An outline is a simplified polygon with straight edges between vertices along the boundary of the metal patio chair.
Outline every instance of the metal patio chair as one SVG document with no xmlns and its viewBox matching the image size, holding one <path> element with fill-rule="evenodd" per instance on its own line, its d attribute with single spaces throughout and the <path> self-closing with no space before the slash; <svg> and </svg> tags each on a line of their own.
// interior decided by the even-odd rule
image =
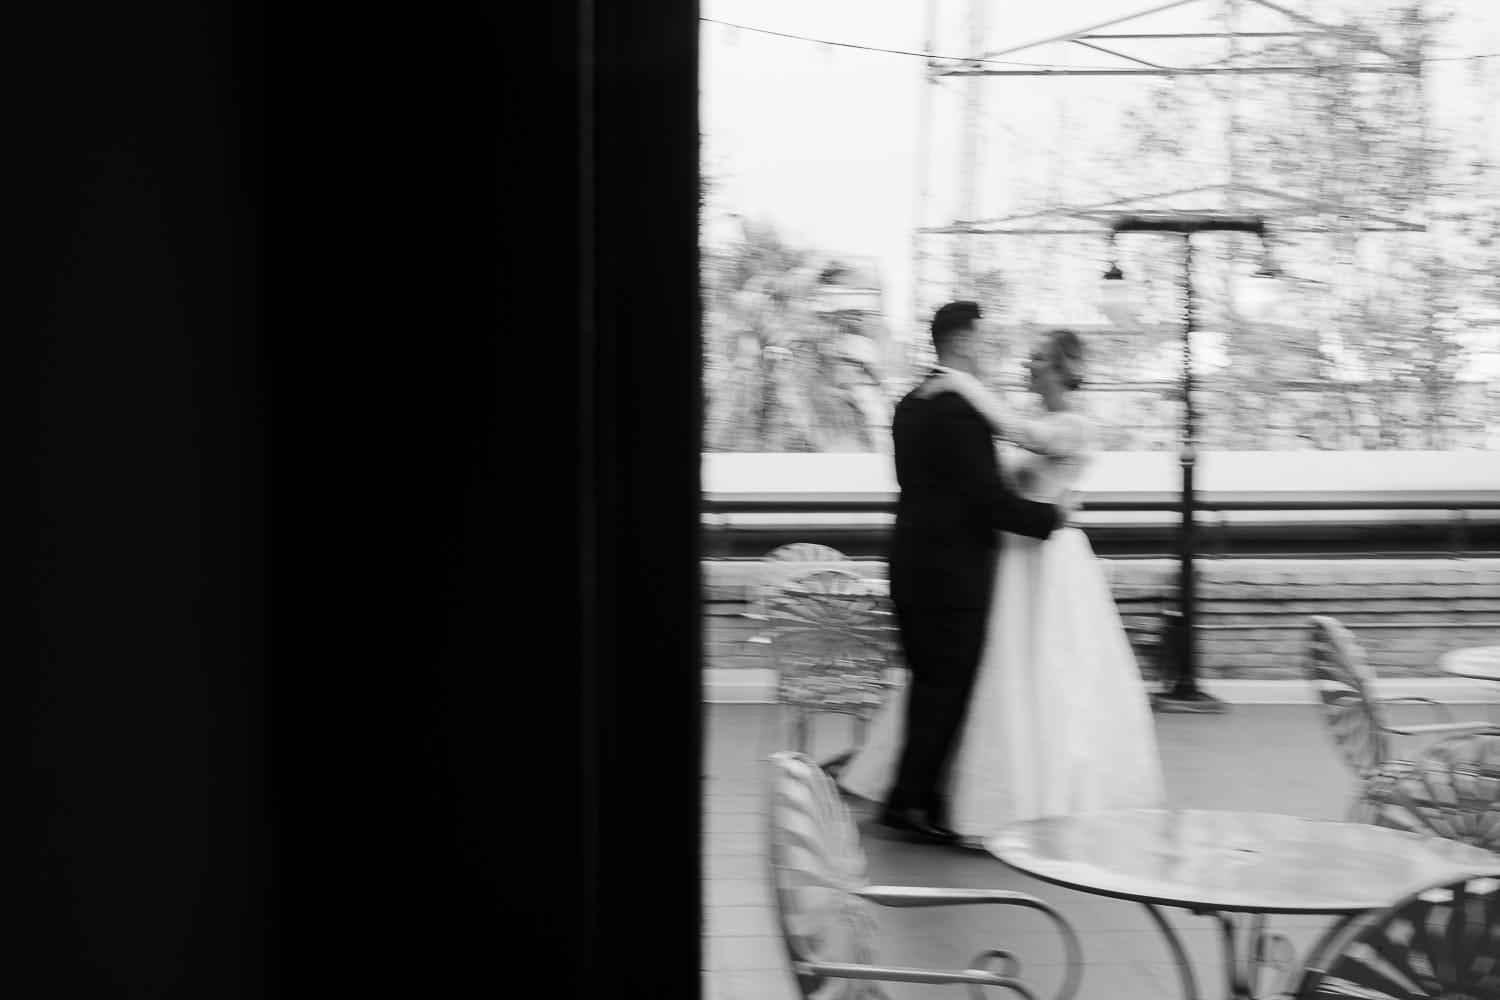
<svg viewBox="0 0 1500 1000">
<path fill-rule="evenodd" d="M 845 554 L 829 546 L 818 543 L 802 542 L 788 544 L 779 547 L 763 557 L 765 561 L 796 562 L 839 562 L 849 560 Z"/>
<path fill-rule="evenodd" d="M 847 555 L 829 546 L 817 543 L 801 542 L 780 546 L 761 557 L 761 574 L 752 591 L 749 610 L 744 617 L 764 623 L 767 597 L 786 584 L 821 569 L 831 568 L 827 565 L 851 562 Z M 761 642 L 759 636 L 751 638 L 751 642 Z"/>
<path fill-rule="evenodd" d="M 1376 820 L 1377 824 L 1461 842 L 1500 854 L 1500 735 L 1472 734 L 1445 741 L 1435 752 L 1417 761 L 1409 771 L 1391 780 L 1380 796 L 1381 802 Z"/>
<path fill-rule="evenodd" d="M 870 592 L 866 580 L 846 570 L 821 569 L 775 590 L 767 597 L 764 627 L 769 661 L 776 674 L 778 702 L 791 715 L 791 748 L 800 752 L 808 751 L 814 717 L 830 714 L 848 716 L 855 721 L 854 750 L 862 745 L 869 722 L 900 682 L 893 616 L 884 597 Z M 853 753 L 853 749 L 823 766 L 837 768 Z"/>
<path fill-rule="evenodd" d="M 1122 595 L 1117 589 L 1117 577 L 1121 564 L 1115 560 L 1102 560 L 1100 564 L 1118 606 L 1122 624 L 1135 656 L 1143 681 L 1148 685 L 1161 684 L 1166 674 L 1166 667 L 1174 658 L 1173 644 L 1176 637 L 1176 627 L 1180 620 L 1180 611 L 1176 608 L 1175 594 L 1167 590 L 1148 587 L 1131 587 Z"/>
<path fill-rule="evenodd" d="M 1172 655 L 1172 644 L 1181 614 L 1166 596 L 1158 597 L 1153 609 L 1140 609 L 1122 615 L 1122 623 L 1141 669 L 1142 677 L 1147 684 L 1161 684 L 1167 675 L 1165 668 Z"/>
<path fill-rule="evenodd" d="M 1328 616 L 1311 617 L 1312 634 L 1303 670 L 1320 695 L 1324 719 L 1344 760 L 1355 773 L 1359 782 L 1348 817 L 1354 821 L 1372 821 L 1388 798 L 1396 782 L 1416 766 L 1415 760 L 1399 758 L 1395 752 L 1395 740 L 1400 737 L 1435 737 L 1440 739 L 1423 753 L 1424 758 L 1441 753 L 1446 739 L 1479 733 L 1500 733 L 1500 729 L 1489 723 L 1455 722 L 1446 706 L 1425 698 L 1378 699 L 1373 692 L 1376 677 L 1359 645 L 1345 625 Z M 1397 725 L 1392 721 L 1387 707 L 1400 704 L 1423 704 L 1429 706 L 1443 721 L 1419 725 Z"/>
<path fill-rule="evenodd" d="M 1352 997 L 1361 1000 L 1405 1000 L 1422 997 L 1446 1000 L 1500 1000 L 1500 878 L 1479 876 L 1421 892 L 1390 908 L 1356 920 L 1320 957 L 1313 960 L 1293 995 L 1300 1000 L 1335 1000 Z"/>
<path fill-rule="evenodd" d="M 985 986 L 1035 1000 L 1037 994 L 1023 982 L 1021 962 L 1011 952 L 998 948 L 984 951 L 959 971 L 889 967 L 879 964 L 874 907 L 935 907 L 989 905 L 1021 907 L 1037 911 L 1049 918 L 1062 938 L 1067 958 L 1064 982 L 1053 1000 L 1071 1000 L 1082 976 L 1082 955 L 1077 936 L 1066 920 L 1044 901 L 1023 894 L 994 890 L 872 886 L 867 880 L 865 859 L 853 819 L 830 777 L 805 756 L 784 751 L 771 757 L 770 859 L 773 888 L 791 968 L 802 996 L 816 1000 L 890 1000 L 883 983 L 946 984 L 969 986 L 974 997 L 985 997 Z"/>
</svg>

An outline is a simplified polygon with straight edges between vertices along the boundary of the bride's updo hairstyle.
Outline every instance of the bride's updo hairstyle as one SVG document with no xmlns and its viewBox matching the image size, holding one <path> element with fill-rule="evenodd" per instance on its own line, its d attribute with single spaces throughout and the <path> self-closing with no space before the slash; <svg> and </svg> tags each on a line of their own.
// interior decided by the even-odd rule
<svg viewBox="0 0 1500 1000">
<path fill-rule="evenodd" d="M 1069 390 L 1077 390 L 1084 382 L 1084 367 L 1085 349 L 1081 338 L 1076 332 L 1066 329 L 1058 329 L 1047 332 L 1039 351 L 1056 373 L 1062 385 Z"/>
</svg>

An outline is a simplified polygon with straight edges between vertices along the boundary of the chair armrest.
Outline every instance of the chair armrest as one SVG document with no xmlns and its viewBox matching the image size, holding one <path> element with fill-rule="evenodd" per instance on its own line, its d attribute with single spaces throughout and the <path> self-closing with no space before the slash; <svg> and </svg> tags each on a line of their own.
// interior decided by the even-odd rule
<svg viewBox="0 0 1500 1000">
<path fill-rule="evenodd" d="M 1049 905 L 1035 897 L 1020 893 L 1000 890 L 954 888 L 935 888 L 908 886 L 870 886 L 857 892 L 860 897 L 872 903 L 894 908 L 988 904 L 1017 905 L 1046 910 L 1050 909 Z"/>
<path fill-rule="evenodd" d="M 1067 970 L 1064 982 L 1054 1000 L 1070 1000 L 1076 994 L 1081 978 L 1083 963 L 1082 949 L 1076 932 L 1068 921 L 1049 903 L 1030 895 L 1001 890 L 950 888 L 871 886 L 858 891 L 857 895 L 869 902 L 886 907 L 897 908 L 973 905 L 1007 905 L 1036 910 L 1050 919 L 1063 939 Z"/>
<path fill-rule="evenodd" d="M 1476 722 L 1456 722 L 1448 723 L 1407 726 L 1387 726 L 1386 731 L 1391 734 L 1404 736 L 1421 735 L 1452 734 L 1456 735 L 1479 734 L 1500 735 L 1500 727 L 1490 723 Z"/>
<path fill-rule="evenodd" d="M 967 984 L 998 987 L 1010 989 L 1031 1000 L 1035 997 L 1027 988 L 1016 980 L 980 970 L 929 970 L 908 968 L 808 962 L 797 964 L 801 970 L 837 979 L 929 984 Z"/>
<path fill-rule="evenodd" d="M 1387 699 L 1381 699 L 1381 705 L 1422 704 L 1430 706 L 1443 721 L 1449 723 L 1453 722 L 1453 716 L 1451 710 L 1446 706 L 1431 699 L 1412 696 Z"/>
</svg>

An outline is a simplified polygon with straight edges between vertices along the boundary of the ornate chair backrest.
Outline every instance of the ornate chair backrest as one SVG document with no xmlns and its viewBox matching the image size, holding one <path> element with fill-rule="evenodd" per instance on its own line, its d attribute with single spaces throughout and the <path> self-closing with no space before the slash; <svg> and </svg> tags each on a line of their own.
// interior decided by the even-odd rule
<svg viewBox="0 0 1500 1000">
<path fill-rule="evenodd" d="M 1500 736 L 1488 734 L 1469 734 L 1445 740 L 1429 750 L 1414 768 L 1392 781 L 1376 820 L 1377 824 L 1462 842 L 1500 854 Z"/>
<path fill-rule="evenodd" d="M 1388 720 L 1374 693 L 1375 674 L 1369 667 L 1363 650 L 1346 627 L 1331 617 L 1314 615 L 1311 619 L 1312 632 L 1303 668 L 1319 692 L 1325 720 L 1341 753 L 1351 768 L 1362 777 L 1370 775 L 1390 759 L 1391 748 L 1387 732 Z"/>
<path fill-rule="evenodd" d="M 849 563 L 849 557 L 838 550 L 822 544 L 803 542 L 785 545 L 773 550 L 761 558 L 760 579 L 751 592 L 751 604 L 756 612 L 764 613 L 766 599 L 778 588 L 830 564 Z"/>
<path fill-rule="evenodd" d="M 1449 1000 L 1500 1000 L 1500 877 L 1471 878 L 1418 893 L 1392 908 L 1359 919 L 1304 975 L 1296 995 L 1299 1000 L 1315 1000 L 1431 997 Z"/>
<path fill-rule="evenodd" d="M 848 557 L 840 551 L 828 546 L 816 543 L 804 542 L 783 545 L 764 556 L 765 561 L 798 562 L 840 562 L 847 561 Z"/>
<path fill-rule="evenodd" d="M 815 570 L 772 592 L 766 599 L 766 627 L 783 702 L 811 707 L 863 712 L 882 704 L 892 684 L 891 670 L 894 658 L 894 625 L 884 597 L 871 593 L 867 582 L 853 572 L 837 569 Z"/>
<path fill-rule="evenodd" d="M 871 981 L 830 979 L 807 968 L 809 963 L 872 965 L 876 962 L 875 925 L 870 905 L 856 893 L 868 886 L 865 858 L 854 821 L 830 777 L 804 755 L 784 751 L 771 757 L 769 838 L 771 878 L 786 948 L 802 996 L 819 1000 L 884 1000 L 884 993 Z"/>
</svg>

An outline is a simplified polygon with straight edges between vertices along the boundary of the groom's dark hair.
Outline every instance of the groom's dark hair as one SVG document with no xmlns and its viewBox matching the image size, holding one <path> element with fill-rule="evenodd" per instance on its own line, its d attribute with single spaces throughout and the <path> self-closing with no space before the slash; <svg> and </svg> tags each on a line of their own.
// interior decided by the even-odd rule
<svg viewBox="0 0 1500 1000">
<path fill-rule="evenodd" d="M 955 335 L 970 331 L 982 314 L 978 304 L 971 301 L 957 301 L 946 304 L 937 310 L 931 323 L 931 335 L 934 346 L 939 352 L 943 351 Z"/>
</svg>

